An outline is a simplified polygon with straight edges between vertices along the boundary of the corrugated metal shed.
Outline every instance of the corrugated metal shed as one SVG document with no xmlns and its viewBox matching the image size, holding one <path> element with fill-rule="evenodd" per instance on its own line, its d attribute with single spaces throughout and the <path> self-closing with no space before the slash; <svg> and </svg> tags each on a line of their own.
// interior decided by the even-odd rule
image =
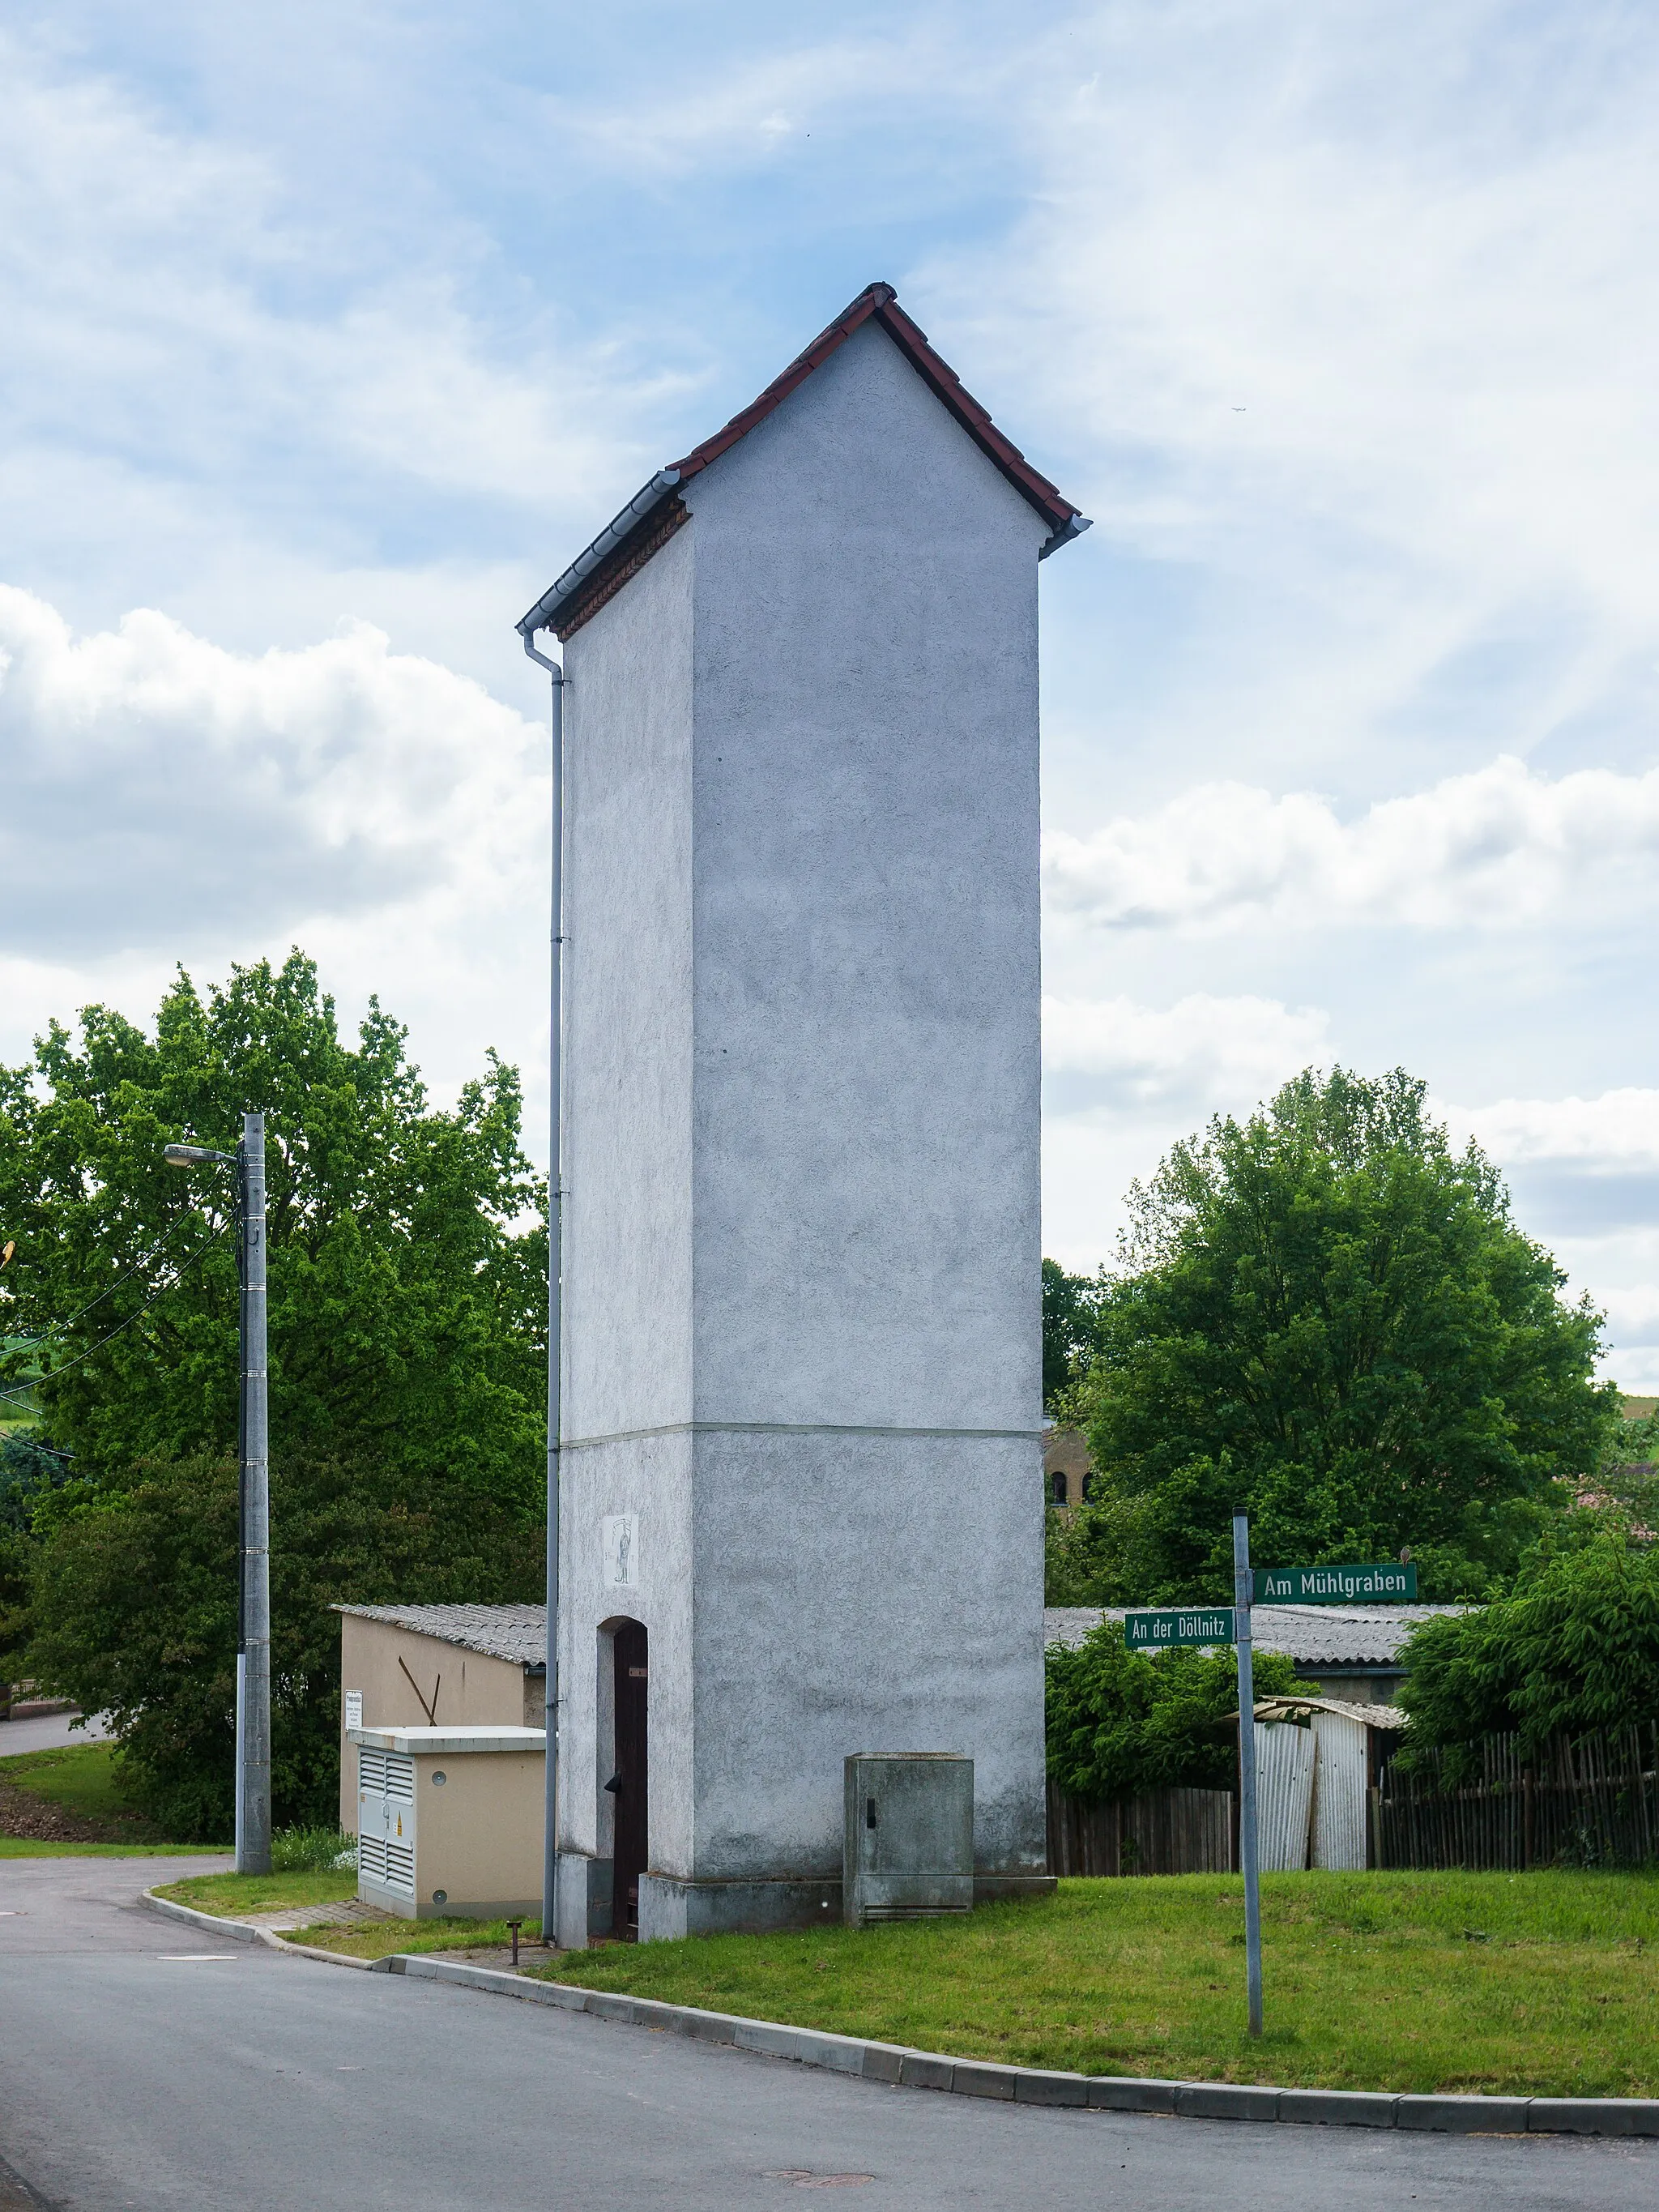
<svg viewBox="0 0 1659 2212">
<path fill-rule="evenodd" d="M 1261 1872 L 1299 1871 L 1308 1867 L 1316 1749 L 1313 1729 L 1280 1723 L 1256 1722 L 1255 1729 L 1257 1774 L 1257 1823 L 1259 1865 Z"/>
</svg>

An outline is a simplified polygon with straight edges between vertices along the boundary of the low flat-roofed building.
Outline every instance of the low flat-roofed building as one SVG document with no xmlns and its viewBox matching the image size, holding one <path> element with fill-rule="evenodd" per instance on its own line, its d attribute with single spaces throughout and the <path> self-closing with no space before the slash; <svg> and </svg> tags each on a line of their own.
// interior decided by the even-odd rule
<svg viewBox="0 0 1659 2212">
<path fill-rule="evenodd" d="M 446 1726 L 458 1729 L 490 1725 L 543 1728 L 545 1716 L 545 1607 L 539 1604 L 337 1606 L 342 1620 L 341 1826 L 348 1833 L 357 1832 L 358 1747 L 348 1739 L 350 1725 L 384 1729 Z"/>
</svg>

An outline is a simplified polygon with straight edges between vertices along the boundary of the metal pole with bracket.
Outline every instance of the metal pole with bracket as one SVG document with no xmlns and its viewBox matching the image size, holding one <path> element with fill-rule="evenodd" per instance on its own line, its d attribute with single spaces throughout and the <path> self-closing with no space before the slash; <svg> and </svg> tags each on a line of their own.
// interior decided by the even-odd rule
<svg viewBox="0 0 1659 2212">
<path fill-rule="evenodd" d="M 240 1158 L 242 1191 L 243 1310 L 245 1316 L 242 1380 L 244 1455 L 242 1472 L 243 1709 L 239 1754 L 241 1824 L 237 1849 L 237 1872 L 268 1874 L 271 1866 L 270 1735 L 270 1620 L 269 1525 L 269 1417 L 267 1351 L 266 1210 L 264 1167 L 264 1117 L 263 1113 L 245 1113 Z"/>
<path fill-rule="evenodd" d="M 1260 2037 L 1263 2028 L 1258 1853 L 1258 1826 L 1251 1624 L 1253 1580 L 1249 1560 L 1248 1516 L 1238 1513 L 1232 1521 L 1235 1581 L 1235 1634 L 1239 1718 L 1240 1790 L 1240 1861 L 1244 1886 L 1249 2033 Z"/>
</svg>

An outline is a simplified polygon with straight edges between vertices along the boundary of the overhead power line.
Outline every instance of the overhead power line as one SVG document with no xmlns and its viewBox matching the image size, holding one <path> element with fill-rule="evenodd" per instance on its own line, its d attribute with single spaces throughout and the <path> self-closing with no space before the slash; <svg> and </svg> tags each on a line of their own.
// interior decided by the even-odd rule
<svg viewBox="0 0 1659 2212">
<path fill-rule="evenodd" d="M 11 1340 L 15 1346 L 32 1346 L 47 1342 L 67 1331 L 125 1284 L 133 1279 L 162 1249 L 188 1218 L 188 1214 L 180 1214 L 158 1240 L 128 1269 L 76 1313 L 38 1336 L 15 1338 Z"/>
<path fill-rule="evenodd" d="M 133 1312 L 113 1328 L 82 1352 L 42 1375 L 40 1381 L 49 1381 L 84 1362 L 143 1315 L 149 1308 L 179 1285 L 187 1268 L 223 1238 L 234 1224 L 228 1220 L 221 1228 L 179 1262 L 173 1280 L 156 1287 Z"/>
</svg>

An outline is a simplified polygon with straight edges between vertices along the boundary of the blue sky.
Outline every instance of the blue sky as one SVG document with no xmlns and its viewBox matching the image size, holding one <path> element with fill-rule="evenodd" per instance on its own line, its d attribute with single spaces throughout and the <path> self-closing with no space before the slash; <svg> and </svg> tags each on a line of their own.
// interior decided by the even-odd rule
<svg viewBox="0 0 1659 2212">
<path fill-rule="evenodd" d="M 179 957 L 201 975 L 300 940 L 354 1009 L 378 988 L 441 1092 L 496 1044 L 534 1075 L 542 1054 L 544 697 L 510 623 L 652 469 L 720 423 L 868 280 L 884 276 L 1009 432 L 1097 522 L 1043 573 L 1048 1096 L 1045 1243 L 1076 1267 L 1109 1255 L 1124 1185 L 1214 1110 L 1241 1110 L 1307 1060 L 1411 1068 L 1510 1173 L 1519 1215 L 1607 1309 L 1619 1379 L 1659 1389 L 1659 1103 L 1650 981 L 1659 855 L 1659 17 L 1634 6 L 1200 4 L 854 8 L 151 5 L 14 7 L 0 35 L 1 737 L 8 768 L 0 831 L 0 1052 L 92 996 L 144 1014 Z"/>
</svg>

